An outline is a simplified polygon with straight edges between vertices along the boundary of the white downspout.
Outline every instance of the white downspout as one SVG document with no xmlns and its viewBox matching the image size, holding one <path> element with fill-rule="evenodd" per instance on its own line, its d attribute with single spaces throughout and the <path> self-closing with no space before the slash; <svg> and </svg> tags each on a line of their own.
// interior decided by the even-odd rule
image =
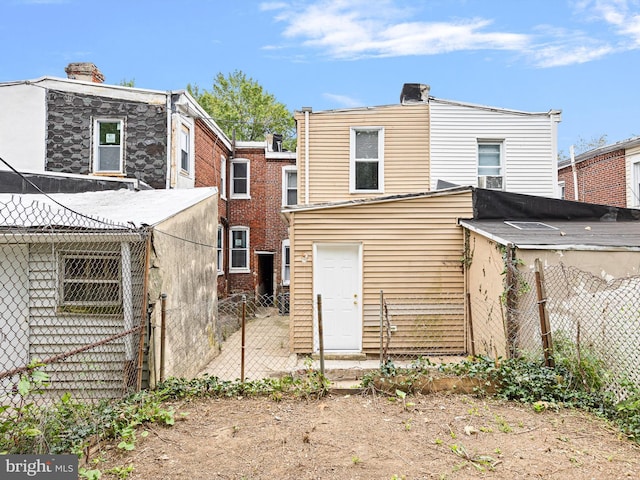
<svg viewBox="0 0 640 480">
<path fill-rule="evenodd" d="M 171 92 L 167 92 L 166 108 L 167 112 L 167 152 L 166 154 L 167 158 L 166 179 L 166 183 L 165 188 L 170 189 L 171 182 L 170 181 L 172 172 L 171 171 L 171 163 L 172 141 L 172 119 L 171 96 Z"/>
<path fill-rule="evenodd" d="M 579 201 L 578 186 L 577 177 L 577 173 L 575 165 L 575 160 L 574 147 L 572 144 L 570 147 L 570 154 L 572 170 L 573 175 L 574 193 L 574 197 L 575 201 Z"/>
<path fill-rule="evenodd" d="M 311 111 L 311 107 L 302 107 L 305 114 L 305 153 L 304 151 L 305 161 L 305 204 L 308 205 L 310 196 L 309 195 L 309 114 Z"/>
</svg>

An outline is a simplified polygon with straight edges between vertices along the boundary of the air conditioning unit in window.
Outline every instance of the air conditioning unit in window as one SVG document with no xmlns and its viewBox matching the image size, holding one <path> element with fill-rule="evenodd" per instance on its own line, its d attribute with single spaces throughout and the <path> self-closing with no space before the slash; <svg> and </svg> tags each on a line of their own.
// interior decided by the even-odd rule
<svg viewBox="0 0 640 480">
<path fill-rule="evenodd" d="M 478 176 L 478 187 L 481 188 L 500 190 L 504 189 L 503 188 L 503 176 Z"/>
</svg>

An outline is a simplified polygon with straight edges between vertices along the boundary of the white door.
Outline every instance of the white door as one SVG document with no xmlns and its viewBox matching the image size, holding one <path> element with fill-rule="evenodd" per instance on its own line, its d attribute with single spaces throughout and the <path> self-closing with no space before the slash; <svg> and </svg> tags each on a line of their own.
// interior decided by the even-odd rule
<svg viewBox="0 0 640 480">
<path fill-rule="evenodd" d="M 324 346 L 325 351 L 342 352 L 360 352 L 362 348 L 361 249 L 361 244 L 319 244 L 315 246 L 314 258 L 314 301 L 317 305 L 317 297 L 321 294 L 322 306 L 322 315 Z M 316 325 L 314 329 L 315 347 L 319 346 L 317 330 L 317 313 L 315 314 Z"/>
</svg>

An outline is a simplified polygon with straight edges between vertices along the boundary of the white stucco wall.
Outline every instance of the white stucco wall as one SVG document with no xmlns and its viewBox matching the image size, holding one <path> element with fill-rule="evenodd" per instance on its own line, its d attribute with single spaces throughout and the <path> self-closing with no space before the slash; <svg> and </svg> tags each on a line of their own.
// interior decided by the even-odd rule
<svg viewBox="0 0 640 480">
<path fill-rule="evenodd" d="M 14 168 L 21 171 L 44 172 L 45 166 L 46 112 L 45 89 L 35 85 L 15 84 L 0 84 L 0 156 Z M 7 166 L 0 162 L 0 170 L 8 170 Z"/>
</svg>

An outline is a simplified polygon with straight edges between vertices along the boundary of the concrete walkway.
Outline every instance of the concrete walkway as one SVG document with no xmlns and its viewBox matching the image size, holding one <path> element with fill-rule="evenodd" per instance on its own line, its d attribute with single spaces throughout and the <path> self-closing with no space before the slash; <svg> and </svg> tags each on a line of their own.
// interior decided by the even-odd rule
<svg viewBox="0 0 640 480">
<path fill-rule="evenodd" d="M 285 375 L 304 371 L 307 367 L 307 357 L 299 357 L 289 351 L 289 316 L 280 316 L 276 308 L 262 308 L 256 313 L 256 317 L 248 320 L 245 327 L 244 380 L 256 380 L 266 378 L 277 378 Z M 357 385 L 366 373 L 379 369 L 380 365 L 379 359 L 366 359 L 361 356 L 333 358 L 326 354 L 324 364 L 326 377 L 336 386 Z M 218 379 L 232 381 L 241 378 L 242 341 L 242 330 L 237 330 L 223 343 L 221 353 L 200 373 L 218 377 Z M 461 357 L 430 357 L 433 363 L 447 363 L 459 361 Z M 315 354 L 311 365 L 314 370 L 320 370 L 320 361 Z M 395 363 L 398 367 L 410 365 L 411 361 Z"/>
</svg>

